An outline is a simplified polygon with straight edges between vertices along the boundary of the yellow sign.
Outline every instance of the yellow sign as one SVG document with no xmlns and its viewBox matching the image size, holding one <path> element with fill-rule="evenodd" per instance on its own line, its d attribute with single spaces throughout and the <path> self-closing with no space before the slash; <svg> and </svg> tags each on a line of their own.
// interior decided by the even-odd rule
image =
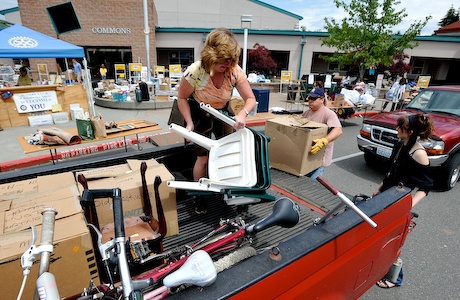
<svg viewBox="0 0 460 300">
<path fill-rule="evenodd" d="M 163 66 L 155 66 L 155 72 L 161 73 L 159 72 L 164 73 L 165 71 L 165 67 Z"/>
<path fill-rule="evenodd" d="M 289 83 L 291 81 L 292 75 L 292 71 L 281 71 L 281 83 Z"/>
<path fill-rule="evenodd" d="M 118 70 L 124 71 L 125 69 L 125 65 L 123 64 L 115 64 L 115 70 L 120 71 Z"/>
<path fill-rule="evenodd" d="M 129 66 L 131 72 L 141 72 L 142 70 L 142 64 L 140 63 L 130 63 Z"/>
<path fill-rule="evenodd" d="M 37 64 L 37 67 L 39 74 L 48 74 L 47 67 L 47 65 L 45 64 Z"/>
<path fill-rule="evenodd" d="M 171 73 L 180 73 L 181 71 L 181 66 L 180 64 L 178 65 L 169 65 L 170 74 Z"/>
<path fill-rule="evenodd" d="M 427 88 L 429 85 L 429 81 L 430 83 L 431 76 L 419 76 L 417 84 L 417 87 L 422 88 Z"/>
</svg>

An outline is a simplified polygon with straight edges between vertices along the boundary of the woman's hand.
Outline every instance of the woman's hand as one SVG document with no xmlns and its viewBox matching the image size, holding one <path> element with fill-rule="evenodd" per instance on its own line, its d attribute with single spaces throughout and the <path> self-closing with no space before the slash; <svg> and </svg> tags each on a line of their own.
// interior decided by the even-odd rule
<svg viewBox="0 0 460 300">
<path fill-rule="evenodd" d="M 233 127 L 233 128 L 237 130 L 242 129 L 245 127 L 246 123 L 246 114 L 242 109 L 235 117 L 235 123 Z"/>
<path fill-rule="evenodd" d="M 186 124 L 186 128 L 189 132 L 193 132 L 194 130 L 194 126 L 193 122 L 188 123 Z"/>
</svg>

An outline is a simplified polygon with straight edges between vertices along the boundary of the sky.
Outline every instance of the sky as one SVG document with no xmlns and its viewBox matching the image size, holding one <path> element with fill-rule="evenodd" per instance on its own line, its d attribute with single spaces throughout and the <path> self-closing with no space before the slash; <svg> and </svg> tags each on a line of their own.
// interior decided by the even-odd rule
<svg viewBox="0 0 460 300">
<path fill-rule="evenodd" d="M 0 0 L 0 10 L 8 9 L 10 8 L 17 7 L 17 0 Z"/>
<path fill-rule="evenodd" d="M 337 21 L 341 21 L 345 15 L 345 11 L 337 8 L 332 0 L 260 0 L 264 2 L 303 17 L 303 20 L 300 21 L 300 26 L 305 26 L 307 31 L 324 31 L 324 18 L 333 19 Z M 431 35 L 439 28 L 438 24 L 441 19 L 445 17 L 452 5 L 456 11 L 460 8 L 459 0 L 431 0 L 427 1 L 419 0 L 400 0 L 401 4 L 396 7 L 399 10 L 405 9 L 408 16 L 396 27 L 394 31 L 405 32 L 413 22 L 424 20 L 426 16 L 433 16 L 422 30 L 421 35 Z M 348 4 L 351 0 L 344 0 Z"/>
</svg>

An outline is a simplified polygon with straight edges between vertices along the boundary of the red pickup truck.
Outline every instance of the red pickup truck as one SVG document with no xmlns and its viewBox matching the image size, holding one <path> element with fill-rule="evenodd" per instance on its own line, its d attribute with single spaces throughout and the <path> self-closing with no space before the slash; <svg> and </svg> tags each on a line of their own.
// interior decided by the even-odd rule
<svg viewBox="0 0 460 300">
<path fill-rule="evenodd" d="M 409 188 L 392 188 L 370 199 L 357 201 L 355 205 L 377 224 L 376 229 L 362 220 L 353 210 L 340 207 L 341 200 L 318 182 L 271 169 L 270 174 L 271 185 L 266 192 L 277 197 L 288 197 L 298 204 L 300 212 L 300 221 L 292 228 L 273 227 L 257 235 L 252 242 L 257 254 L 218 274 L 215 283 L 205 288 L 192 287 L 167 297 L 171 299 L 357 299 L 361 296 L 386 274 L 399 255 L 411 224 L 411 208 L 412 200 Z M 63 161 L 56 165 L 35 167 L 0 174 L 0 184 L 55 173 L 81 170 L 125 163 L 129 159 L 147 160 L 153 158 L 164 164 L 177 179 L 190 177 L 193 161 L 193 145 L 177 145 L 154 148 L 133 154 L 128 152 L 91 157 L 81 161 Z M 178 193 L 176 197 L 179 220 L 179 234 L 165 238 L 163 245 L 166 251 L 185 245 L 190 245 L 216 227 L 221 219 L 243 218 L 248 224 L 254 224 L 272 210 L 273 201 L 250 205 L 246 211 L 239 212 L 235 206 L 226 205 L 221 195 L 217 194 L 208 199 L 208 213 L 204 215 L 193 214 L 193 201 Z M 331 211 L 336 211 L 321 222 L 316 221 Z M 83 287 L 75 286 L 75 293 L 80 293 Z M 277 259 L 272 258 L 275 251 Z M 101 275 L 105 270 L 99 269 Z M 58 285 L 60 278 L 56 278 Z"/>
<path fill-rule="evenodd" d="M 371 165 L 380 165 L 388 163 L 394 144 L 398 141 L 396 127 L 398 117 L 405 114 L 412 114 L 421 111 L 432 117 L 434 124 L 434 131 L 429 140 L 422 143 L 429 156 L 430 164 L 435 175 L 435 186 L 441 190 L 448 190 L 452 189 L 460 178 L 460 86 L 433 86 L 422 90 L 404 109 L 388 112 L 381 113 L 364 120 L 361 130 L 357 138 L 358 148 L 364 152 L 364 157 L 367 163 Z"/>
</svg>

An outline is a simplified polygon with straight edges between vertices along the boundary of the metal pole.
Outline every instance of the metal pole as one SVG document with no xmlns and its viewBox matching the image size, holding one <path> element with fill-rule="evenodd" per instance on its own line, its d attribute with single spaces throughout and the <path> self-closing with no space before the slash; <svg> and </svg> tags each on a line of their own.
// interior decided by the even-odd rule
<svg viewBox="0 0 460 300">
<path fill-rule="evenodd" d="M 301 73 L 302 63 L 303 58 L 304 46 L 305 46 L 303 42 L 301 45 L 300 61 L 299 64 L 298 78 L 300 81 L 301 77 Z"/>
<path fill-rule="evenodd" d="M 243 42 L 244 48 L 243 53 L 242 68 L 245 74 L 246 74 L 247 58 L 247 47 L 248 33 L 248 29 L 246 26 L 244 29 L 244 44 Z"/>
<path fill-rule="evenodd" d="M 150 30 L 148 22 L 148 11 L 147 0 L 143 0 L 144 18 L 144 30 L 145 36 L 146 52 L 147 72 L 147 81 L 151 83 L 150 63 L 150 57 L 149 40 L 149 36 Z"/>
</svg>

